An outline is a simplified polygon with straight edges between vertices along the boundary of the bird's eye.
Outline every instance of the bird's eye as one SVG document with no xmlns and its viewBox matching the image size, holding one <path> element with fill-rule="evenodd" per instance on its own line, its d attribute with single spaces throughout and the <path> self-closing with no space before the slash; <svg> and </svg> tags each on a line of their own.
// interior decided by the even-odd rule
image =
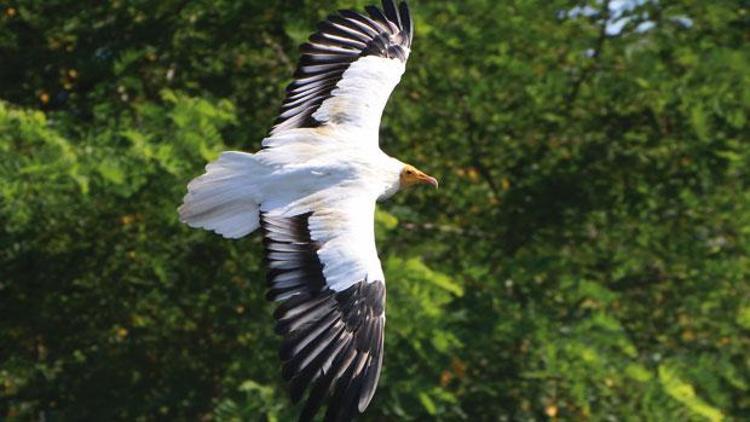
<svg viewBox="0 0 750 422">
<path fill-rule="evenodd" d="M 406 172 L 407 175 L 412 175 L 413 173 L 414 172 L 410 169 L 407 169 Z"/>
</svg>

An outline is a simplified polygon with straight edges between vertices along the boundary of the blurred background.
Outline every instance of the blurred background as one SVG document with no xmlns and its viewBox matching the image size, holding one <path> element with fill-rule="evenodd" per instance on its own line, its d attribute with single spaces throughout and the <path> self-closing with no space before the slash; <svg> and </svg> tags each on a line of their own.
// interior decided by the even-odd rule
<svg viewBox="0 0 750 422">
<path fill-rule="evenodd" d="M 385 112 L 380 138 L 384 150 L 440 178 L 441 189 L 408 191 L 381 205 L 376 217 L 378 242 L 389 288 L 384 370 L 378 391 L 363 421 L 415 420 L 750 420 L 750 32 L 750 3 L 744 0 L 412 1 L 417 35 L 407 71 Z M 271 304 L 266 302 L 260 237 L 232 241 L 179 224 L 176 211 L 189 181 L 223 150 L 256 151 L 274 119 L 298 56 L 296 48 L 326 15 L 340 8 L 362 7 L 372 1 L 165 0 L 161 1 L 6 0 L 0 3 L 0 420 L 79 420 L 291 420 L 300 410 L 289 403 L 280 373 Z"/>
</svg>

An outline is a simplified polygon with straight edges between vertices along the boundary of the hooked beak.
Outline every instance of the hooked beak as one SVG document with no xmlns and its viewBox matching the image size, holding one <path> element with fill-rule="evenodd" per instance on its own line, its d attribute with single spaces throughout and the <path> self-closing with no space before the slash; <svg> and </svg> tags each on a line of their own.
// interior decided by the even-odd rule
<svg viewBox="0 0 750 422">
<path fill-rule="evenodd" d="M 439 186 L 439 183 L 437 179 L 424 173 L 421 172 L 417 174 L 416 178 L 419 182 L 433 186 L 437 190 Z"/>
<path fill-rule="evenodd" d="M 437 179 L 421 171 L 410 165 L 405 165 L 400 174 L 400 187 L 404 188 L 412 186 L 416 184 L 427 184 L 432 186 L 437 189 L 439 184 Z"/>
</svg>

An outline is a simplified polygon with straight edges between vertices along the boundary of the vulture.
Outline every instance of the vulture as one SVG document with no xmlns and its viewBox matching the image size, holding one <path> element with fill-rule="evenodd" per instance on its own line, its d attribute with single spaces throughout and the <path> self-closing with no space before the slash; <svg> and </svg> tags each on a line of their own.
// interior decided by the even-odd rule
<svg viewBox="0 0 750 422">
<path fill-rule="evenodd" d="M 345 9 L 328 17 L 300 48 L 301 57 L 274 126 L 256 154 L 228 150 L 206 166 L 204 174 L 192 180 L 178 212 L 181 221 L 192 227 L 210 230 L 230 239 L 241 238 L 259 229 L 263 236 L 267 269 L 268 299 L 278 304 L 274 314 L 276 332 L 283 337 L 279 352 L 283 378 L 288 382 L 291 398 L 295 403 L 304 399 L 300 420 L 311 420 L 325 404 L 325 421 L 349 421 L 366 410 L 375 392 L 383 359 L 386 291 L 385 280 L 375 243 L 374 220 L 376 202 L 389 198 L 400 190 L 420 183 L 438 187 L 437 179 L 381 151 L 379 144 L 379 124 L 385 104 L 402 75 L 413 44 L 414 22 L 407 4 L 384 0 L 381 8 L 370 6 L 362 13 Z"/>
</svg>

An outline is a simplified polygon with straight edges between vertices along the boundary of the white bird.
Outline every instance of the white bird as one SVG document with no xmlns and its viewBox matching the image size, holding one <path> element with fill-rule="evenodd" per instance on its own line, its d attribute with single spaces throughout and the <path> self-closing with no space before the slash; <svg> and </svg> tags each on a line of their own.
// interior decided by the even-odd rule
<svg viewBox="0 0 750 422">
<path fill-rule="evenodd" d="M 405 1 L 397 8 L 392 0 L 383 0 L 382 10 L 370 5 L 364 14 L 346 10 L 329 17 L 300 49 L 302 56 L 275 125 L 258 153 L 226 152 L 207 166 L 205 174 L 191 181 L 179 212 L 181 221 L 193 227 L 214 231 L 228 238 L 241 238 L 261 227 L 264 236 L 269 284 L 268 299 L 281 303 L 275 313 L 277 332 L 285 337 L 279 353 L 283 361 L 283 376 L 290 383 L 292 400 L 298 401 L 309 391 L 300 420 L 311 420 L 328 397 L 326 420 L 349 420 L 366 409 L 376 389 L 383 358 L 383 332 L 385 321 L 385 279 L 375 245 L 374 220 L 376 201 L 386 199 L 402 188 L 422 182 L 437 187 L 438 180 L 384 153 L 379 146 L 379 124 L 385 104 L 403 74 L 412 43 L 413 21 Z"/>
</svg>

